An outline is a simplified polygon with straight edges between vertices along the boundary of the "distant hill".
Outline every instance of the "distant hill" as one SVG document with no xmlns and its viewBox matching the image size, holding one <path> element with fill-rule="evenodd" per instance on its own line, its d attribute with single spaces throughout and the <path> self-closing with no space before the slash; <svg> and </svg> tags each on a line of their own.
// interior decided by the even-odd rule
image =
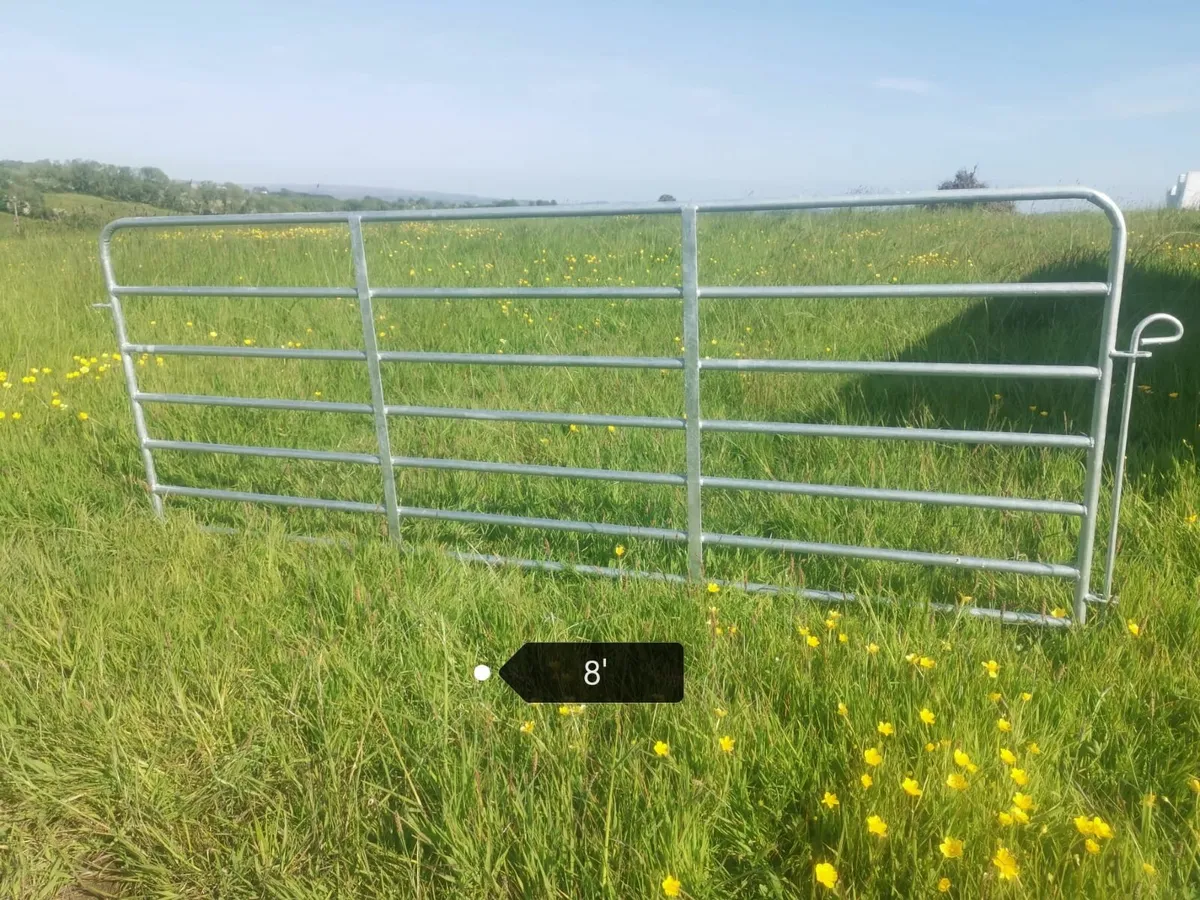
<svg viewBox="0 0 1200 900">
<path fill-rule="evenodd" d="M 248 187 L 230 182 L 174 180 L 158 168 L 118 166 L 86 160 L 24 162 L 0 159 L 0 210 L 27 217 L 82 223 L 105 216 L 109 212 L 97 204 L 105 201 L 136 206 L 148 213 L 223 214 L 384 210 L 452 207 L 554 205 L 556 201 L 495 200 L 468 195 L 335 185 L 291 187 L 260 185 Z M 90 198 L 72 202 L 67 197 Z"/>
<path fill-rule="evenodd" d="M 423 198 L 431 202 L 452 205 L 488 205 L 498 203 L 500 198 L 483 197 L 478 195 L 352 185 L 326 184 L 269 183 L 265 184 L 242 184 L 248 191 L 264 187 L 270 192 L 286 191 L 305 194 L 330 196 L 342 200 L 353 200 L 372 197 L 387 201 L 412 200 Z M 532 201 L 517 201 L 523 205 Z"/>
</svg>

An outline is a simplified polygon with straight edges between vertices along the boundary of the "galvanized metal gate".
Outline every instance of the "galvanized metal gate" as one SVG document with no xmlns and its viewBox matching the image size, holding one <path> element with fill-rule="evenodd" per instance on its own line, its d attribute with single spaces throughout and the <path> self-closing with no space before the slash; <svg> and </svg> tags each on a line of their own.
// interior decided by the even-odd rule
<svg viewBox="0 0 1200 900">
<path fill-rule="evenodd" d="M 862 196 L 805 200 L 492 208 L 337 213 L 123 218 L 108 224 L 100 235 L 100 258 L 131 404 L 135 430 L 155 511 L 162 516 L 164 497 L 180 496 L 383 514 L 396 541 L 405 517 L 656 539 L 687 543 L 687 576 L 457 552 L 461 559 L 589 574 L 694 582 L 703 578 L 703 548 L 707 545 L 954 567 L 1066 579 L 1074 583 L 1074 622 L 1085 622 L 1088 602 L 1108 600 L 1119 490 L 1114 491 L 1114 533 L 1110 543 L 1104 597 L 1089 592 L 1114 359 L 1145 357 L 1144 344 L 1177 341 L 1183 329 L 1172 317 L 1176 334 L 1144 339 L 1142 322 L 1127 353 L 1115 350 L 1127 237 L 1120 209 L 1106 195 L 1084 187 L 1010 190 L 971 190 L 888 196 Z M 699 214 L 1038 200 L 1083 200 L 1103 210 L 1112 227 L 1107 282 L 824 285 L 721 287 L 701 285 L 698 270 L 697 219 Z M 1102 323 L 1095 365 L 1038 365 L 764 359 L 701 359 L 700 300 L 721 298 L 1061 297 L 1096 297 Z M 430 288 L 373 286 L 368 277 L 362 223 L 669 214 L 681 219 L 681 285 L 677 287 Z M 1091 427 L 1085 435 L 723 420 L 702 417 L 701 388 L 703 371 L 878 374 L 1084 380 L 1095 385 Z M 1083 449 L 1087 452 L 1084 494 L 1076 502 L 705 476 L 701 456 L 702 431 Z M 701 500 L 704 489 L 762 491 L 812 496 L 1037 512 L 1081 518 L 1074 562 L 1009 560 L 704 531 Z M 380 351 L 375 340 L 374 298 L 679 298 L 683 300 L 682 357 L 515 355 Z M 123 229 L 318 224 L 347 224 L 356 284 L 342 287 L 134 286 L 117 282 L 109 243 Z M 380 366 L 400 362 L 488 365 L 682 369 L 685 417 L 677 418 L 389 405 L 384 394 Z M 687 469 L 681 473 L 635 472 L 462 460 L 393 456 L 387 420 L 399 416 L 683 430 Z M 687 530 L 401 506 L 393 472 L 403 467 L 675 485 L 686 489 Z M 129 342 L 121 299 L 131 296 L 357 298 L 362 326 L 362 350 L 336 350 L 143 344 Z M 357 361 L 366 364 L 371 392 L 369 404 L 141 392 L 138 386 L 134 356 L 144 354 Z M 377 442 L 376 454 L 245 446 L 155 439 L 149 435 L 143 408 L 148 402 L 373 415 Z M 377 504 L 172 485 L 158 481 L 153 454 L 156 449 L 379 465 L 383 501 Z M 967 613 L 1013 622 L 1062 625 L 1070 621 L 1032 613 L 967 606 Z M 801 590 L 802 594 L 825 600 L 854 599 L 841 592 Z M 794 590 L 765 584 L 738 584 L 742 589 L 775 592 Z M 1122 456 L 1129 408 L 1126 402 L 1122 423 Z"/>
</svg>

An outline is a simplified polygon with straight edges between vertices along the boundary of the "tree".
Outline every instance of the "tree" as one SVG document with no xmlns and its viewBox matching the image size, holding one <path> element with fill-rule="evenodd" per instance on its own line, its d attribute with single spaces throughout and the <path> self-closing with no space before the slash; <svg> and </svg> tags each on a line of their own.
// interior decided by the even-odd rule
<svg viewBox="0 0 1200 900">
<path fill-rule="evenodd" d="M 986 189 L 989 185 L 977 177 L 977 165 L 971 169 L 960 168 L 952 178 L 939 183 L 937 189 L 941 191 L 948 190 L 963 190 Z M 992 201 L 980 204 L 976 203 L 958 204 L 972 208 L 980 208 L 988 212 L 1005 212 L 1010 213 L 1015 211 L 1015 204 L 1010 201 Z M 947 208 L 947 204 L 930 204 L 930 208 L 943 209 Z"/>
<path fill-rule="evenodd" d="M 658 197 L 658 202 L 676 202 L 676 199 L 673 195 L 664 193 Z"/>
</svg>

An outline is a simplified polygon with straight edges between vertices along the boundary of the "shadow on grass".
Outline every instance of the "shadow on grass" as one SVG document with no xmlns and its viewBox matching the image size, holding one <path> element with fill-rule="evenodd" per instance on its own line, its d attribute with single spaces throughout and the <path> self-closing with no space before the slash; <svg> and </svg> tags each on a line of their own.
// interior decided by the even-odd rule
<svg viewBox="0 0 1200 900">
<path fill-rule="evenodd" d="M 1166 311 L 1184 323 L 1185 335 L 1181 342 L 1152 348 L 1152 359 L 1139 361 L 1135 380 L 1150 390 L 1136 390 L 1128 455 L 1128 478 L 1168 469 L 1173 457 L 1193 463 L 1200 418 L 1200 275 L 1169 271 L 1132 260 L 1127 266 L 1116 348 L 1126 349 L 1134 326 L 1146 315 Z M 847 385 L 839 398 L 857 421 L 894 425 L 924 421 L 946 428 L 997 429 L 1051 433 L 1088 433 L 1091 425 L 1093 383 L 1079 380 L 865 376 Z M 1104 298 L 992 298 L 976 305 L 895 356 L 902 361 L 1021 363 L 1096 365 Z M 1028 273 L 1025 282 L 1107 281 L 1106 266 L 1099 261 L 1062 262 Z M 1112 459 L 1127 368 L 1125 360 L 1116 360 L 1106 459 Z M 1154 326 L 1146 334 L 1164 334 L 1163 326 Z"/>
</svg>

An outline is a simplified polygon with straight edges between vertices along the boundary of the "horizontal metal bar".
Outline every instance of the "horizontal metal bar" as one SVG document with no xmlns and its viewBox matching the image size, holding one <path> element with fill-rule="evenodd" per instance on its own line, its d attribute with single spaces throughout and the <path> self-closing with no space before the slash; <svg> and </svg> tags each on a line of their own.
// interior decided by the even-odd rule
<svg viewBox="0 0 1200 900">
<path fill-rule="evenodd" d="M 790 360 L 726 358 L 705 358 L 700 361 L 701 370 L 797 373 L 859 374 L 921 376 L 961 376 L 1007 378 L 1068 379 L 1099 380 L 1100 370 L 1093 366 L 907 362 L 897 361 Z"/>
<path fill-rule="evenodd" d="M 805 286 L 719 286 L 699 287 L 700 299 L 824 298 L 957 297 L 1106 296 L 1108 291 L 1107 284 L 1096 282 L 1051 282 L 1047 283 L 961 283 L 939 284 L 877 284 Z"/>
<path fill-rule="evenodd" d="M 570 298 L 593 299 L 678 299 L 683 295 L 680 288 L 667 286 L 619 287 L 588 287 L 567 286 L 559 287 L 383 287 L 371 289 L 372 298 L 389 299 L 562 299 Z"/>
<path fill-rule="evenodd" d="M 1079 571 L 1070 565 L 1014 560 L 1006 560 L 896 549 L 879 548 L 705 532 L 702 537 L 705 545 L 867 559 L 873 560 L 943 566 L 1076 579 Z"/>
<path fill-rule="evenodd" d="M 338 511 L 381 514 L 385 511 L 382 505 L 362 502 L 266 494 L 252 492 L 158 484 L 153 489 L 153 493 L 162 496 L 183 496 L 223 501 L 256 503 L 305 508 L 317 508 Z"/>
<path fill-rule="evenodd" d="M 699 212 L 735 212 L 851 208 L 937 204 L 951 204 L 1052 200 L 1079 200 L 1098 206 L 1107 213 L 1116 206 L 1104 193 L 1085 187 L 1032 187 L 1011 189 L 993 188 L 983 189 L 930 191 L 905 194 L 840 196 L 798 199 L 713 201 L 696 203 Z"/>
<path fill-rule="evenodd" d="M 354 287 L 270 286 L 171 286 L 141 285 L 139 286 L 115 286 L 111 291 L 120 296 L 147 296 L 246 297 L 351 298 L 356 296 Z"/>
<path fill-rule="evenodd" d="M 656 203 L 489 207 L 339 212 L 209 215 L 200 216 L 190 215 L 122 218 L 110 223 L 102 233 L 102 241 L 118 230 L 133 228 L 171 228 L 191 226 L 220 227 L 263 226 L 290 226 L 306 224 L 348 224 L 350 217 L 360 218 L 363 223 L 421 221 L 487 219 L 516 219 L 671 214 L 678 214 L 683 206 L 680 202 Z"/>
<path fill-rule="evenodd" d="M 947 443 L 967 443 L 1021 446 L 1076 448 L 1089 448 L 1093 440 L 1085 435 L 1040 434 L 1024 432 L 982 431 L 874 426 L 863 426 L 720 420 L 701 420 L 701 430 L 711 432 L 732 432 L 861 439 L 924 441 Z"/>
<path fill-rule="evenodd" d="M 413 351 L 381 351 L 379 355 L 380 362 L 399 362 L 477 365 L 590 367 L 648 369 L 683 369 L 683 360 L 677 357 L 651 357 L 509 354 L 487 354 Z"/>
<path fill-rule="evenodd" d="M 702 476 L 701 485 L 706 488 L 782 493 L 843 499 L 889 501 L 1043 513 L 1076 516 L 1083 516 L 1086 510 L 1081 504 L 1062 501 L 923 491 L 889 489 L 708 476 Z"/>
<path fill-rule="evenodd" d="M 1068 628 L 1074 623 L 1070 618 L 1058 618 L 1045 614 L 975 606 L 960 606 L 942 603 L 928 603 L 929 608 L 935 611 L 948 613 L 968 615 L 976 618 L 996 620 L 1006 624 L 1029 624 L 1057 628 Z"/>
<path fill-rule="evenodd" d="M 142 445 L 148 449 L 187 452 L 202 452 L 219 454 L 304 460 L 324 462 L 336 462 L 375 465 L 379 464 L 378 456 L 374 454 L 289 448 L 265 447 L 245 445 L 153 439 L 149 439 Z"/>
<path fill-rule="evenodd" d="M 481 473 L 555 477 L 578 479 L 681 486 L 686 484 L 685 476 L 677 474 L 524 464 L 517 464 L 451 459 L 392 456 L 392 464 L 397 467 L 477 472 Z"/>
<path fill-rule="evenodd" d="M 569 573 L 618 579 L 632 579 L 653 581 L 683 586 L 689 584 L 687 578 L 677 574 L 613 567 L 566 563 L 451 550 L 442 550 L 442 555 L 464 562 L 485 564 L 493 567 L 505 566 L 558 573 Z M 766 583 L 748 582 L 720 579 L 709 580 L 723 588 L 781 596 L 797 596 L 823 603 L 894 602 L 884 596 L 871 601 L 864 601 L 852 593 L 783 586 Z M 1072 621 L 1036 613 L 938 603 L 931 603 L 928 607 L 937 611 L 991 619 L 1007 624 L 1032 624 L 1053 627 L 1069 627 Z"/>
<path fill-rule="evenodd" d="M 686 540 L 686 533 L 678 530 L 652 527 L 624 525 L 465 511 L 401 506 L 399 510 L 401 517 L 528 528 L 605 535 L 617 537 L 645 538 L 681 542 Z"/>
<path fill-rule="evenodd" d="M 153 402 L 218 407 L 229 407 L 263 409 L 345 413 L 373 413 L 371 404 L 342 402 L 233 397 L 210 395 L 199 395 L 145 392 L 138 391 L 132 396 L 136 402 Z"/>
<path fill-rule="evenodd" d="M 248 358 L 270 358 L 351 361 L 365 361 L 366 355 L 362 350 L 354 350 L 271 348 L 247 346 L 177 345 L 164 345 L 128 343 L 118 349 L 131 353 L 144 353 L 150 355 L 173 355 Z"/>
<path fill-rule="evenodd" d="M 593 414 L 575 414 L 542 412 L 418 406 L 388 406 L 384 409 L 388 415 L 488 421 L 501 421 L 567 425 L 632 427 L 680 430 L 685 427 L 685 420 L 672 418 Z"/>
</svg>

